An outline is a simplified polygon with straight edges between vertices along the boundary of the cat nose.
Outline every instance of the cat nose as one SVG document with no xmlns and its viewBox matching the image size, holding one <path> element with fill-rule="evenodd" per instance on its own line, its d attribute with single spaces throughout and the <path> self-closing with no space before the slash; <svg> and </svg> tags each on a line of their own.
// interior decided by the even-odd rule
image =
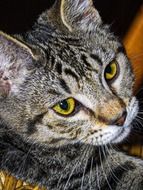
<svg viewBox="0 0 143 190">
<path fill-rule="evenodd" d="M 123 126 L 125 122 L 127 115 L 127 111 L 125 111 L 127 110 L 123 111 L 122 116 L 119 117 L 115 120 L 110 123 L 110 125 Z"/>
</svg>

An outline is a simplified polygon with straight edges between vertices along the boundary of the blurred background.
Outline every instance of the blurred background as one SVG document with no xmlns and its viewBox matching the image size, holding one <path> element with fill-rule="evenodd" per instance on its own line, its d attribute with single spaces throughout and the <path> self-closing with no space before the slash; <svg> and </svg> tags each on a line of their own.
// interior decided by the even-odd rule
<svg viewBox="0 0 143 190">
<path fill-rule="evenodd" d="M 39 14 L 51 6 L 54 2 L 54 0 L 26 0 L 22 1 L 16 0 L 0 0 L 0 29 L 6 32 L 11 34 L 18 33 L 22 33 L 30 29 L 37 18 Z M 138 14 L 143 4 L 143 0 L 94 0 L 94 4 L 101 16 L 104 22 L 110 25 L 112 31 L 122 39 L 124 39 L 127 35 L 130 28 L 134 20 Z M 143 148 L 137 144 L 143 144 L 143 119 L 142 112 L 139 116 L 141 119 L 138 118 L 138 122 L 133 126 L 135 126 L 131 135 L 124 144 L 130 145 L 134 145 L 137 147 L 132 149 L 131 146 L 129 149 L 134 152 L 133 154 L 139 154 L 139 153 L 135 153 L 137 149 L 140 148 L 140 153 L 143 156 Z M 143 102 L 143 90 L 139 91 L 138 96 L 141 102 Z M 132 32 L 131 35 L 128 39 L 128 43 L 132 37 Z M 141 103 L 141 111 L 143 109 Z M 136 46 L 136 42 L 135 45 L 133 44 L 132 46 Z M 134 27 L 134 31 L 137 29 Z M 141 76 L 143 80 L 143 75 L 141 75 Z M 143 36 L 143 31 L 141 35 Z M 141 51 L 143 52 L 143 48 Z M 143 16 L 142 19 L 143 22 Z M 143 68 L 143 63 L 142 66 Z M 124 148 L 127 149 L 129 148 Z"/>
<path fill-rule="evenodd" d="M 0 29 L 5 31 L 9 33 L 17 33 L 25 31 L 28 29 L 30 29 L 32 25 L 40 13 L 51 6 L 54 2 L 54 0 L 26 0 L 22 1 L 16 0 L 0 0 Z M 110 24 L 112 29 L 115 33 L 121 37 L 123 37 L 124 36 L 133 20 L 139 9 L 139 8 L 143 2 L 143 0 L 94 0 L 95 7 L 98 9 L 105 23 L 106 23 Z"/>
</svg>

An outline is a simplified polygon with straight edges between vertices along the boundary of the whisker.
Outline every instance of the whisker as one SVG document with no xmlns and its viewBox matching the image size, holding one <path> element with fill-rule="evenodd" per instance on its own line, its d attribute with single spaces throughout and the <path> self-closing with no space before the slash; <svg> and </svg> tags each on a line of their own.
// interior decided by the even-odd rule
<svg viewBox="0 0 143 190">
<path fill-rule="evenodd" d="M 91 190 L 92 186 L 91 188 L 92 182 L 92 174 L 93 162 L 93 156 L 91 159 L 90 171 L 89 178 L 89 182 L 90 190 Z"/>
<path fill-rule="evenodd" d="M 78 165 L 78 161 L 73 168 L 66 183 L 64 189 L 65 190 L 66 190 L 66 189 L 71 178 L 75 170 Z"/>
<path fill-rule="evenodd" d="M 98 164 L 96 164 L 96 172 L 97 182 L 97 186 L 99 190 L 101 189 L 100 184 L 99 171 Z"/>
<path fill-rule="evenodd" d="M 108 146 L 107 148 L 106 146 L 108 153 L 112 159 L 114 163 L 115 163 L 121 168 L 126 171 L 130 170 L 128 169 L 130 168 L 126 168 L 121 165 L 121 163 L 117 162 L 113 156 L 112 155 L 110 151 L 110 149 L 111 149 L 115 150 L 114 149 L 111 144 L 109 144 L 110 148 L 109 150 Z"/>
<path fill-rule="evenodd" d="M 26 163 L 26 161 L 30 153 L 32 148 L 35 144 L 35 142 L 33 142 L 28 151 L 24 156 L 21 164 L 18 171 L 19 174 L 19 172 L 22 173 Z"/>
<path fill-rule="evenodd" d="M 84 182 L 84 178 L 87 165 L 89 158 L 87 157 L 84 169 L 81 183 L 81 190 L 83 189 Z M 90 147 L 90 146 L 89 145 L 89 147 Z"/>
<path fill-rule="evenodd" d="M 114 178 L 114 180 L 117 184 L 119 182 L 121 185 L 121 182 L 115 174 L 112 169 L 109 163 L 108 159 L 106 159 L 107 164 Z M 105 152 L 103 146 L 102 149 L 105 159 L 107 156 Z M 105 147 L 106 149 L 106 144 Z M 111 161 L 111 163 L 112 163 L 112 162 Z M 117 180 L 117 181 L 116 182 L 116 180 Z"/>
<path fill-rule="evenodd" d="M 101 151 L 99 146 L 99 154 L 100 160 L 101 168 L 103 172 L 103 174 L 107 183 L 110 190 L 113 190 L 112 187 L 111 187 L 106 174 L 104 168 L 102 160 Z"/>
<path fill-rule="evenodd" d="M 66 189 L 73 174 L 75 170 L 78 166 L 78 164 L 81 165 L 82 164 L 81 160 L 85 157 L 86 153 L 88 152 L 89 146 L 86 146 L 86 148 L 83 155 L 82 155 L 81 159 L 77 161 L 70 174 L 65 185 L 64 190 L 66 190 Z M 66 176 L 63 174 L 61 178 L 60 176 L 60 181 L 57 183 L 60 184 L 60 182 L 62 178 L 62 177 Z M 63 172 L 64 174 L 64 171 Z"/>
</svg>

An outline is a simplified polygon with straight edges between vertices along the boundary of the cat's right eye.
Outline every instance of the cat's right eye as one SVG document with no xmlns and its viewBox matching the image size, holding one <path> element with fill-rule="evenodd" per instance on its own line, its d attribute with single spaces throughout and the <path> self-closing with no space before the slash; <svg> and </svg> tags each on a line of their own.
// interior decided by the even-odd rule
<svg viewBox="0 0 143 190">
<path fill-rule="evenodd" d="M 75 110 L 76 104 L 76 100 L 73 98 L 68 98 L 66 99 L 61 101 L 54 106 L 53 105 L 53 109 L 56 113 L 61 115 L 62 116 L 70 116 Z"/>
</svg>

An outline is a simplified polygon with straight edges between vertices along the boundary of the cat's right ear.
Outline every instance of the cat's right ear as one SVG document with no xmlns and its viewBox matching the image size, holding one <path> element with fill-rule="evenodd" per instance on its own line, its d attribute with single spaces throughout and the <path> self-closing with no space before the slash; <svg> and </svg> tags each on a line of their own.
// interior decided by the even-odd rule
<svg viewBox="0 0 143 190">
<path fill-rule="evenodd" d="M 27 72 L 32 68 L 33 61 L 37 59 L 36 58 L 31 49 L 32 48 L 30 48 L 22 42 L 13 37 L 10 36 L 2 32 L 0 32 L 0 97 L 6 97 L 11 94 L 16 93 L 18 92 L 18 88 L 19 86 L 23 81 L 26 76 Z"/>
<path fill-rule="evenodd" d="M 93 0 L 56 0 L 56 1 L 53 7 L 48 11 L 48 15 L 46 16 L 46 15 L 42 18 L 44 19 L 48 16 L 48 20 L 49 24 L 50 22 L 52 23 L 54 19 L 59 21 L 57 21 L 57 22 L 61 21 L 64 26 L 71 32 L 76 31 L 83 31 L 87 32 L 93 30 L 95 30 L 96 26 L 102 23 L 101 17 L 100 16 L 98 12 L 95 8 L 93 4 Z"/>
</svg>

